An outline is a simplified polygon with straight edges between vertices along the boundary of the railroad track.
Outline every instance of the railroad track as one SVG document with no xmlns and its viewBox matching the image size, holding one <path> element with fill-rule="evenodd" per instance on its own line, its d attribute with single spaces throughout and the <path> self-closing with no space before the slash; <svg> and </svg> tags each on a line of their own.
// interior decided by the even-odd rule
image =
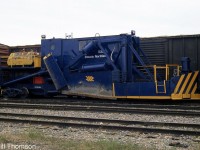
<svg viewBox="0 0 200 150">
<path fill-rule="evenodd" d="M 40 101 L 40 100 L 31 100 L 26 99 L 28 100 L 0 100 L 0 104 L 3 103 L 18 103 L 22 105 L 25 104 L 53 104 L 57 105 L 61 104 L 66 105 L 71 105 L 92 106 L 103 106 L 108 107 L 106 106 L 119 107 L 137 108 L 149 108 L 166 109 L 171 109 L 188 110 L 196 110 L 196 111 L 200 110 L 200 104 L 198 105 L 194 105 L 190 106 L 181 104 L 182 105 L 165 104 L 155 103 L 151 104 L 153 103 L 135 103 L 129 104 L 125 103 L 119 103 L 118 101 L 114 101 L 107 103 L 99 102 L 89 101 L 84 101 L 79 99 L 76 101 L 73 99 L 68 100 L 70 101 L 60 101 L 59 99 L 57 100 L 47 100 L 45 99 Z"/>
<path fill-rule="evenodd" d="M 6 113 L 0 113 L 0 121 L 9 122 L 34 124 L 59 126 L 62 127 L 71 127 L 92 128 L 98 129 L 119 130 L 125 130 L 130 131 L 147 132 L 160 133 L 173 134 L 177 134 L 192 135 L 199 136 L 200 134 L 200 124 L 191 124 L 177 123 L 155 122 L 136 121 L 124 120 L 112 120 L 108 119 L 88 118 L 68 117 L 60 116 L 56 116 L 36 115 L 28 114 Z"/>
<path fill-rule="evenodd" d="M 168 115 L 187 116 L 193 116 L 198 117 L 200 116 L 200 112 L 199 109 L 185 110 L 186 109 L 181 110 L 171 109 L 161 109 L 159 106 L 157 109 L 153 108 L 145 108 L 147 107 L 141 108 L 137 108 L 137 106 L 129 108 L 130 107 L 124 107 L 98 106 L 80 106 L 80 104 L 78 105 L 64 105 L 38 104 L 34 104 L 16 103 L 0 103 L 0 108 L 13 108 L 22 109 L 20 108 L 27 109 L 42 109 L 55 110 L 74 111 L 84 111 L 99 112 L 103 112 L 122 113 L 147 114 L 164 115 Z"/>
</svg>

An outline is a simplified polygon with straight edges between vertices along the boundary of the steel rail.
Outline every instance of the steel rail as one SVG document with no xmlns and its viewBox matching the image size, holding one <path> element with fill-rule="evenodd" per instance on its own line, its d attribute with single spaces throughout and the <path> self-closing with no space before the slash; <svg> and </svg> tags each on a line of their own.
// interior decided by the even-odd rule
<svg viewBox="0 0 200 150">
<path fill-rule="evenodd" d="M 114 123 L 126 125 L 141 125 L 148 126 L 152 125 L 161 126 L 180 127 L 196 128 L 200 129 L 200 124 L 195 124 L 177 123 L 159 122 L 154 122 L 140 121 L 128 120 L 110 119 L 100 118 L 102 119 L 96 118 L 87 118 L 75 117 L 71 117 L 51 115 L 38 115 L 32 114 L 14 113 L 0 113 L 0 116 L 13 117 L 21 117 L 32 118 L 49 119 L 63 120 L 67 121 L 71 120 L 72 121 L 78 121 L 91 122 L 108 123 Z"/>
<path fill-rule="evenodd" d="M 187 114 L 192 115 L 198 115 L 198 112 L 193 113 L 195 112 L 183 111 L 174 111 L 162 110 L 144 109 L 131 109 L 115 107 L 106 107 L 82 106 L 74 106 L 66 105 L 68 106 L 58 105 L 45 105 L 37 104 L 39 105 L 31 104 L 1 104 L 0 107 L 4 107 L 19 108 L 23 108 L 45 109 L 62 110 L 68 110 L 85 111 L 98 111 L 115 112 L 122 112 L 133 113 L 131 112 L 140 113 L 146 113 L 144 112 L 152 113 L 156 112 L 160 114 L 168 114 L 166 113 L 173 114 L 177 114 L 184 113 L 184 116 L 187 112 Z"/>
<path fill-rule="evenodd" d="M 110 125 L 94 124 L 76 123 L 72 123 L 56 121 L 52 121 L 36 120 L 19 119 L 13 118 L 6 118 L 0 117 L 0 121 L 7 122 L 23 123 L 45 125 L 51 125 L 55 126 L 66 127 L 89 128 L 101 129 L 114 130 L 125 130 L 130 131 L 145 132 L 162 133 L 168 134 L 189 135 L 199 136 L 200 135 L 200 131 L 182 130 L 171 129 L 155 128 L 136 127 L 119 126 L 115 125 Z"/>
<path fill-rule="evenodd" d="M 73 111 L 82 111 L 99 112 L 103 112 L 122 113 L 130 113 L 145 114 L 164 115 L 168 115 L 187 116 L 192 116 L 199 117 L 200 115 L 200 111 L 194 111 L 178 110 L 174 110 L 156 109 L 136 108 L 132 108 L 116 107 L 108 107 L 86 106 L 82 106 L 64 105 L 54 105 L 36 104 L 18 104 L 4 103 L 0 103 L 0 108 L 14 108 L 21 109 L 19 108 L 30 109 L 43 109 L 54 110 Z"/>
<path fill-rule="evenodd" d="M 176 105 L 166 105 L 150 104 L 128 104 L 112 103 L 103 103 L 87 102 L 78 101 L 76 102 L 58 102 L 46 101 L 36 102 L 26 101 L 26 103 L 22 100 L 14 101 L 8 100 L 10 101 L 2 100 L 1 99 L 0 103 L 15 103 L 36 104 L 59 104 L 70 105 L 74 105 L 91 106 L 110 106 L 121 107 L 138 108 L 151 108 L 168 109 L 172 109 L 189 110 L 200 110 L 200 106 L 192 106 Z"/>
</svg>

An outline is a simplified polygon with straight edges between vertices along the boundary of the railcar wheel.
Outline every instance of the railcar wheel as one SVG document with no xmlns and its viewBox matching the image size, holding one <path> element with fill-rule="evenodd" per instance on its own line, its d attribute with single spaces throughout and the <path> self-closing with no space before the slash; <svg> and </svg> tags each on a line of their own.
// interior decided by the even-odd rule
<svg viewBox="0 0 200 150">
<path fill-rule="evenodd" d="M 21 88 L 21 93 L 20 97 L 23 98 L 27 98 L 29 94 L 29 92 L 27 88 L 26 87 L 22 87 L 24 88 Z"/>
<path fill-rule="evenodd" d="M 5 98 L 13 98 L 17 97 L 17 96 L 19 93 L 19 91 L 15 89 L 11 88 L 6 88 L 8 89 L 4 89 L 2 92 L 2 96 Z"/>
<path fill-rule="evenodd" d="M 2 97 L 5 98 L 9 98 L 8 94 L 4 91 L 2 91 Z"/>
</svg>

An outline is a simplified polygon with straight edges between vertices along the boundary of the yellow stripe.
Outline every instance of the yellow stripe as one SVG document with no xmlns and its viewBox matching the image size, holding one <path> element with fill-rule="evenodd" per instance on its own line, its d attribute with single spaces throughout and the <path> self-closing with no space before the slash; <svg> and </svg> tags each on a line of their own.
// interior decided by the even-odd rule
<svg viewBox="0 0 200 150">
<path fill-rule="evenodd" d="M 171 99 L 171 96 L 127 96 L 127 99 Z"/>
<path fill-rule="evenodd" d="M 191 94 L 191 99 L 194 100 L 199 100 L 200 98 L 200 94 Z"/>
<path fill-rule="evenodd" d="M 194 94 L 196 92 L 197 88 L 197 83 L 196 83 L 191 93 L 192 94 Z"/>
<path fill-rule="evenodd" d="M 171 94 L 172 101 L 173 100 L 179 100 L 183 99 L 183 98 L 182 94 Z"/>
<path fill-rule="evenodd" d="M 185 75 L 181 75 L 181 76 L 175 88 L 174 93 L 175 95 L 177 93 L 180 86 L 183 80 Z"/>
<path fill-rule="evenodd" d="M 171 99 L 171 96 L 140 96 L 140 99 Z"/>
<path fill-rule="evenodd" d="M 182 86 L 180 91 L 179 94 L 182 94 L 190 78 L 192 74 L 193 73 L 189 73 L 186 78 L 186 80 L 185 80 L 183 85 Z"/>
<path fill-rule="evenodd" d="M 166 95 L 166 81 L 164 79 L 164 92 Z"/>
<path fill-rule="evenodd" d="M 158 86 L 157 81 L 155 81 L 156 87 L 156 95 L 158 92 Z"/>
<path fill-rule="evenodd" d="M 140 99 L 140 96 L 127 96 L 127 99 Z"/>
<path fill-rule="evenodd" d="M 188 94 L 191 89 L 192 86 L 197 76 L 199 71 L 195 71 L 195 73 L 187 89 L 185 94 Z"/>
<path fill-rule="evenodd" d="M 124 96 L 115 96 L 112 98 L 121 98 L 126 99 L 128 97 Z"/>
</svg>

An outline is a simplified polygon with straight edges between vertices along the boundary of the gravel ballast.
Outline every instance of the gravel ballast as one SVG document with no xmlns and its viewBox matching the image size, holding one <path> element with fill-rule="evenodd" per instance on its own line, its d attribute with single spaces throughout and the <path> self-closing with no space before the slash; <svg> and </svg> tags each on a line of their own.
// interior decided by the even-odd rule
<svg viewBox="0 0 200 150">
<path fill-rule="evenodd" d="M 200 146 L 200 138 L 193 136 L 187 136 L 183 135 L 179 136 L 169 134 L 147 133 L 136 132 L 126 131 L 114 131 L 99 129 L 77 128 L 68 127 L 62 128 L 55 126 L 48 126 L 36 125 L 24 124 L 8 123 L 0 122 L 0 134 L 7 134 L 5 133 L 15 134 L 25 132 L 29 129 L 32 128 L 37 130 L 46 136 L 72 140 L 86 140 L 90 141 L 107 140 L 116 141 L 124 143 L 128 143 L 128 142 L 136 144 L 143 146 L 147 148 L 150 147 L 154 149 L 174 149 L 174 147 L 177 149 L 198 149 Z M 97 112 L 75 111 L 56 111 L 52 110 L 32 109 L 21 109 L 1 108 L 0 112 L 6 113 L 19 113 L 41 115 L 50 115 L 71 117 L 94 118 L 116 119 L 123 120 L 132 120 L 143 121 L 156 122 L 183 123 L 196 124 L 200 124 L 200 118 L 198 117 L 169 116 L 159 115 L 134 114 L 124 113 L 111 113 Z"/>
<path fill-rule="evenodd" d="M 0 134 L 15 134 L 22 133 L 27 131 L 31 128 L 36 130 L 48 137 L 60 138 L 61 139 L 75 140 L 79 141 L 83 140 L 90 141 L 108 140 L 113 141 L 117 141 L 123 143 L 131 143 L 139 145 L 148 148 L 161 150 L 162 149 L 174 149 L 174 147 L 181 150 L 184 149 L 192 149 L 197 150 L 199 147 L 200 141 L 198 137 L 188 136 L 182 136 L 184 135 L 179 136 L 163 134 L 144 133 L 125 131 L 110 131 L 98 129 L 73 128 L 69 127 L 64 128 L 60 128 L 56 126 L 43 126 L 39 125 L 37 126 L 26 124 L 20 124 L 2 123 L 1 121 L 0 126 L 0 130 L 1 130 Z"/>
<path fill-rule="evenodd" d="M 155 115 L 149 114 L 151 115 L 142 114 L 138 114 L 120 113 L 113 113 L 99 112 L 95 112 L 77 111 L 58 111 L 50 110 L 32 109 L 10 109 L 6 108 L 4 109 L 0 109 L 0 112 L 15 113 L 36 114 L 34 115 L 53 115 L 60 116 L 73 117 L 92 118 L 101 118 L 110 119 L 129 120 L 145 121 L 154 122 L 161 122 L 180 123 L 199 124 L 200 124 L 200 119 L 199 117 L 181 116 L 171 116 L 159 115 Z"/>
</svg>

